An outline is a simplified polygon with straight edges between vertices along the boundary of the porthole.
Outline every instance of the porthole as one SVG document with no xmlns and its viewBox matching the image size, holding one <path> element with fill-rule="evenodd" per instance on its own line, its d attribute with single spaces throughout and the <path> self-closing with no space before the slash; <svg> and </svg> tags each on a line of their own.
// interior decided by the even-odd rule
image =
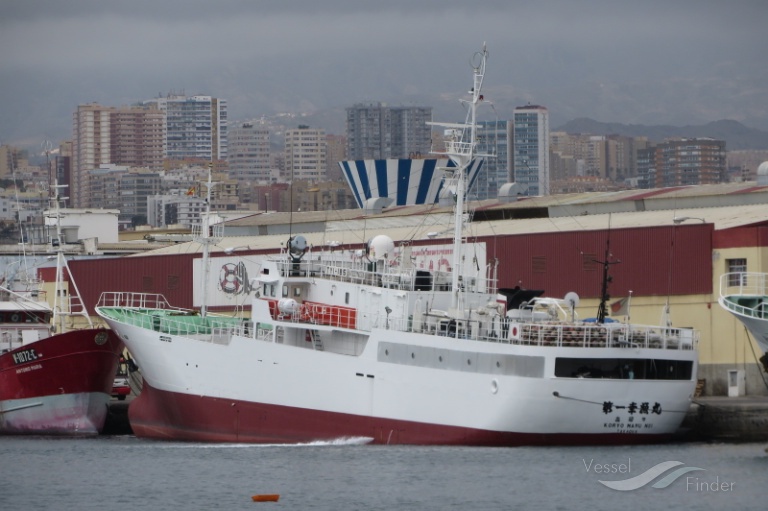
<svg viewBox="0 0 768 511">
<path fill-rule="evenodd" d="M 389 355 L 388 350 L 385 350 L 385 356 L 388 356 Z"/>
<path fill-rule="evenodd" d="M 415 353 L 412 352 L 411 354 L 411 358 L 414 359 L 415 359 Z"/>
<path fill-rule="evenodd" d="M 496 394 L 498 391 L 498 381 L 494 379 L 491 383 L 491 390 L 492 394 Z"/>
<path fill-rule="evenodd" d="M 471 359 L 467 359 L 467 364 L 470 365 L 471 365 Z"/>
<path fill-rule="evenodd" d="M 438 357 L 439 361 L 439 362 L 443 362 L 443 357 L 441 356 Z"/>
<path fill-rule="evenodd" d="M 496 363 L 496 367 L 499 368 L 500 368 L 500 363 L 498 360 Z"/>
</svg>

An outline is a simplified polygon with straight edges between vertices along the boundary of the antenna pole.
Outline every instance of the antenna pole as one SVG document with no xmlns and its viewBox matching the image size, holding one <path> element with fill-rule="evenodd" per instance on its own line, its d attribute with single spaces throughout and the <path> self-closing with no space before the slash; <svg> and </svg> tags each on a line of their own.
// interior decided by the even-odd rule
<svg viewBox="0 0 768 511">
<path fill-rule="evenodd" d="M 454 203 L 453 261 L 451 271 L 451 279 L 452 299 L 451 308 L 456 318 L 463 318 L 463 291 L 460 279 L 464 259 L 463 246 L 463 232 L 464 210 L 467 186 L 467 174 L 477 156 L 489 156 L 475 153 L 476 147 L 477 123 L 476 113 L 479 103 L 483 102 L 482 86 L 488 53 L 485 43 L 482 50 L 475 53 L 469 61 L 473 71 L 473 85 L 469 92 L 471 99 L 460 101 L 469 106 L 464 124 L 430 122 L 426 124 L 448 128 L 450 135 L 445 143 L 445 152 L 441 153 L 448 157 L 456 166 L 441 168 L 445 173 L 445 190 L 452 195 Z"/>
<path fill-rule="evenodd" d="M 48 216 L 55 218 L 56 238 L 57 242 L 56 253 L 57 262 L 53 306 L 53 318 L 52 323 L 55 331 L 60 333 L 65 331 L 64 316 L 78 314 L 84 317 L 89 327 L 93 328 L 93 324 L 83 302 L 76 283 L 69 268 L 64 252 L 64 240 L 62 236 L 61 222 L 62 216 L 60 208 L 60 202 L 67 199 L 59 194 L 59 189 L 68 187 L 65 185 L 59 185 L 55 178 L 52 188 L 52 199 L 53 213 Z M 65 301 L 63 297 L 64 273 L 68 276 L 71 288 L 68 293 L 66 310 L 62 309 L 61 303 Z M 73 307 L 73 297 L 77 297 L 75 307 Z M 72 308 L 79 309 L 76 311 Z"/>
<path fill-rule="evenodd" d="M 468 101 L 469 107 L 467 114 L 466 126 L 459 139 L 451 141 L 448 153 L 455 161 L 457 166 L 454 172 L 455 188 L 455 212 L 453 248 L 452 283 L 452 307 L 457 311 L 463 309 L 462 298 L 462 287 L 459 282 L 461 270 L 463 266 L 463 224 L 467 173 L 472 164 L 475 154 L 477 124 L 476 123 L 476 114 L 478 103 L 483 100 L 482 85 L 488 53 L 484 44 L 482 51 L 475 54 L 471 62 L 473 70 L 473 87 L 469 92 L 472 98 Z M 469 141 L 464 136 L 468 128 Z"/>
<path fill-rule="evenodd" d="M 210 250 L 209 246 L 210 238 L 209 232 L 210 220 L 210 216 L 211 190 L 213 185 L 212 180 L 212 172 L 213 162 L 208 163 L 208 175 L 206 201 L 206 207 L 205 218 L 201 220 L 201 237 L 200 241 L 203 246 L 202 268 L 201 297 L 201 304 L 200 311 L 203 318 L 207 313 L 207 292 L 209 272 L 209 256 Z"/>
<path fill-rule="evenodd" d="M 610 261 L 610 231 L 606 243 L 604 261 L 593 261 L 603 265 L 602 285 L 599 305 L 596 319 L 598 324 L 603 324 L 607 315 L 607 303 L 610 299 L 610 295 L 608 293 L 608 288 L 609 284 L 612 280 L 612 278 L 609 274 L 609 269 L 610 265 L 619 263 L 622 261 Z"/>
</svg>

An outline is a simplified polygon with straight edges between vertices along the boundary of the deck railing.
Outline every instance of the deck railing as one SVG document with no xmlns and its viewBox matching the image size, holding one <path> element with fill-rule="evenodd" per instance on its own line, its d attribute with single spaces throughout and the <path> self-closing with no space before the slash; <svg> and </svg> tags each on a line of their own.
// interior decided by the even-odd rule
<svg viewBox="0 0 768 511">
<path fill-rule="evenodd" d="M 98 304 L 99 313 L 119 321 L 169 335 L 183 335 L 210 342 L 228 343 L 232 335 L 252 337 L 267 341 L 272 339 L 272 331 L 275 326 L 284 323 L 309 330 L 330 327 L 363 333 L 377 328 L 486 342 L 493 342 L 518 345 L 551 347 L 612 348 L 644 348 L 668 350 L 693 350 L 697 348 L 700 333 L 694 330 L 619 323 L 594 324 L 552 321 L 524 322 L 456 320 L 441 316 L 427 315 L 417 326 L 412 317 L 404 318 L 393 317 L 383 314 L 358 314 L 358 321 L 362 315 L 370 328 L 360 329 L 349 325 L 349 318 L 340 314 L 336 321 L 331 315 L 315 316 L 300 313 L 276 315 L 271 325 L 269 321 L 257 323 L 237 317 L 209 314 L 203 317 L 196 311 L 170 307 L 162 295 L 138 295 L 130 293 L 104 293 Z M 154 303 L 158 307 L 147 307 Z"/>
<path fill-rule="evenodd" d="M 375 270 L 367 263 L 344 261 L 329 262 L 308 259 L 295 262 L 284 259 L 275 261 L 281 276 L 286 277 L 320 277 L 330 280 L 383 287 L 407 291 L 419 289 L 426 290 L 451 291 L 451 272 L 442 270 L 435 270 L 427 271 L 416 268 L 402 268 L 395 266 Z M 479 276 L 467 276 L 461 275 L 458 283 L 464 291 L 495 294 L 497 290 L 497 280 L 491 277 Z"/>
<path fill-rule="evenodd" d="M 763 297 L 767 296 L 768 282 L 768 273 L 744 272 L 732 272 L 721 275 L 720 280 L 720 296 L 739 295 L 747 295 Z"/>
<path fill-rule="evenodd" d="M 371 328 L 357 330 L 364 331 L 379 328 L 397 331 L 414 332 L 486 342 L 496 342 L 519 345 L 565 347 L 604 348 L 638 348 L 692 350 L 697 348 L 700 333 L 692 329 L 618 323 L 577 323 L 554 321 L 542 321 L 530 323 L 499 322 L 497 328 L 501 331 L 494 331 L 491 323 L 472 320 L 452 320 L 446 316 L 432 321 L 424 320 L 420 329 L 414 326 L 413 318 L 395 318 L 382 314 L 366 314 L 365 321 Z M 314 325 L 344 327 L 347 318 L 340 315 L 336 318 L 328 316 L 319 317 L 300 312 L 292 315 L 282 313 L 276 316 L 276 320 L 296 325 L 304 324 L 309 330 Z M 516 328 L 517 332 L 510 334 L 511 330 Z"/>
<path fill-rule="evenodd" d="M 248 335 L 252 328 L 252 322 L 236 317 L 209 313 L 205 316 L 200 315 L 199 311 L 179 308 L 170 306 L 164 296 L 158 294 L 104 292 L 101 296 L 97 308 L 100 313 L 114 320 L 166 334 L 189 336 L 213 342 L 228 342 L 232 335 Z"/>
<path fill-rule="evenodd" d="M 719 303 L 725 308 L 739 315 L 761 319 L 768 319 L 768 274 L 764 273 L 742 272 L 733 272 L 721 275 L 720 282 L 720 296 Z"/>
<path fill-rule="evenodd" d="M 96 307 L 111 307 L 132 308 L 155 309 L 162 309 L 182 311 L 187 310 L 171 306 L 162 294 L 125 292 L 103 292 L 100 297 Z"/>
</svg>

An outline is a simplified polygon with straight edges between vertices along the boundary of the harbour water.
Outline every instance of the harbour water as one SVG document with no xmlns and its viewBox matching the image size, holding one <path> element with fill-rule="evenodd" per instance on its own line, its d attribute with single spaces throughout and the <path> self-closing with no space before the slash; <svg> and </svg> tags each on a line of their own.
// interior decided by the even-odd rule
<svg viewBox="0 0 768 511">
<path fill-rule="evenodd" d="M 765 443 L 689 443 L 623 447 L 485 448 L 368 446 L 354 439 L 330 443 L 291 446 L 279 445 L 204 444 L 148 441 L 129 436 L 104 436 L 76 439 L 41 437 L 0 437 L 0 510 L 227 510 L 264 509 L 307 510 L 571 510 L 664 509 L 739 510 L 765 509 L 765 485 L 768 480 L 768 455 Z M 624 483 L 633 489 L 618 490 L 607 487 L 599 481 L 620 481 L 658 472 L 658 476 L 647 482 L 636 479 Z M 252 502 L 252 494 L 281 494 L 278 503 Z M 661 473 L 662 463 L 674 461 L 681 463 Z"/>
</svg>

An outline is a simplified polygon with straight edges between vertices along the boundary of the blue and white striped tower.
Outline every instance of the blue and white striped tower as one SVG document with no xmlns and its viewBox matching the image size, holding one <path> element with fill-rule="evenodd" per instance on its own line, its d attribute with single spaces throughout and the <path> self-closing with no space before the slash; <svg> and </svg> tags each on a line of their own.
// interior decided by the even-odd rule
<svg viewBox="0 0 768 511">
<path fill-rule="evenodd" d="M 363 208 L 367 200 L 374 198 L 388 198 L 392 200 L 391 206 L 421 205 L 437 203 L 443 184 L 443 174 L 442 167 L 456 167 L 452 160 L 443 159 L 401 159 L 357 160 L 343 161 L 339 162 L 342 172 L 352 191 L 359 207 Z M 476 159 L 468 169 L 467 181 L 470 187 L 474 182 L 482 165 L 482 159 Z"/>
</svg>

